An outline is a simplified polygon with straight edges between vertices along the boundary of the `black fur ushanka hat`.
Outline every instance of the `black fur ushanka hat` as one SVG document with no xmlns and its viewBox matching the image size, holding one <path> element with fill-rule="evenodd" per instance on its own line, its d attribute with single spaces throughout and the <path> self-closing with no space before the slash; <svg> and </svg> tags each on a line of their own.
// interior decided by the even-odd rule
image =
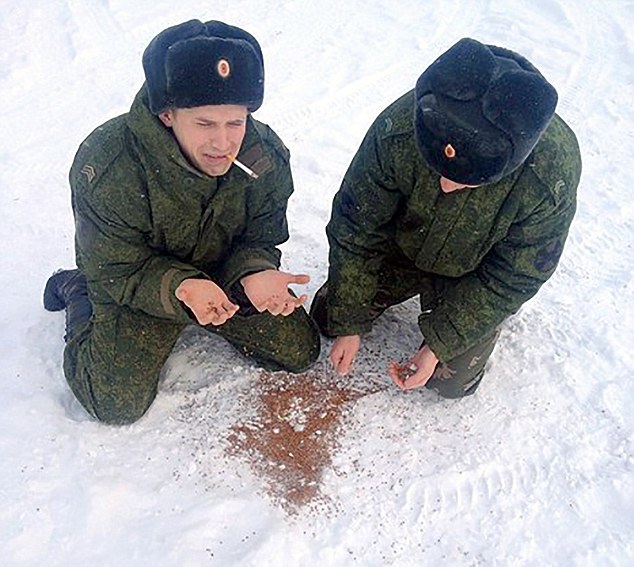
<svg viewBox="0 0 634 567">
<path fill-rule="evenodd" d="M 152 40 L 145 50 L 142 58 L 150 109 L 153 114 L 158 114 L 168 108 L 189 108 L 198 106 L 230 104 L 245 105 L 251 113 L 262 105 L 264 88 L 264 75 L 263 58 L 260 46 L 254 37 L 242 29 L 217 21 L 203 23 L 198 20 L 191 20 L 166 29 Z"/>
<path fill-rule="evenodd" d="M 493 183 L 512 172 L 524 162 L 551 121 L 557 102 L 557 92 L 530 62 L 520 55 L 509 50 L 484 44 L 469 38 L 464 38 L 439 57 L 419 78 L 416 85 L 416 103 L 415 122 L 418 145 L 429 166 L 440 175 L 455 182 L 473 185 Z"/>
</svg>

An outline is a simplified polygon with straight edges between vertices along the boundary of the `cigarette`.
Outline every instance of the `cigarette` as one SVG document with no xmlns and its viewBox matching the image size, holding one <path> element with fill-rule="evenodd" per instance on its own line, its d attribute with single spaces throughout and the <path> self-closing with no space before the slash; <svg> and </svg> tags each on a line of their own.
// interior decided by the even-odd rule
<svg viewBox="0 0 634 567">
<path fill-rule="evenodd" d="M 259 176 L 253 171 L 248 167 L 241 162 L 234 156 L 231 154 L 227 154 L 226 157 L 233 163 L 254 179 L 258 179 Z"/>
</svg>

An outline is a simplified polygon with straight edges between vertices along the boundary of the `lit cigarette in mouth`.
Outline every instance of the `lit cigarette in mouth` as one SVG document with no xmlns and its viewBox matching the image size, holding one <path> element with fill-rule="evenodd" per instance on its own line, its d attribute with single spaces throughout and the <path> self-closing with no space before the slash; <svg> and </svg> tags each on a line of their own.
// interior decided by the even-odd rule
<svg viewBox="0 0 634 567">
<path fill-rule="evenodd" d="M 231 154 L 227 154 L 226 157 L 233 163 L 254 179 L 258 179 L 259 176 L 253 171 L 248 167 L 241 162 L 234 156 Z"/>
</svg>

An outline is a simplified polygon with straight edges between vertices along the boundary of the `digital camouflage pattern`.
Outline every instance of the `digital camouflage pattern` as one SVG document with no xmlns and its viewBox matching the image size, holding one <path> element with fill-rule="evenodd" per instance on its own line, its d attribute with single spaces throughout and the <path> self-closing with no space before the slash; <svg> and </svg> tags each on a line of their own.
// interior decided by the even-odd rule
<svg viewBox="0 0 634 567">
<path fill-rule="evenodd" d="M 65 375 L 73 393 L 88 412 L 101 421 L 114 424 L 132 423 L 142 417 L 156 397 L 161 370 L 185 324 L 162 320 L 122 306 L 110 310 L 110 316 L 92 320 L 73 335 L 66 346 L 64 360 Z M 319 334 L 304 311 L 300 309 L 287 317 L 275 317 L 267 313 L 244 315 L 239 313 L 219 327 L 207 326 L 208 330 L 224 337 L 241 352 L 257 361 L 262 366 L 271 370 L 284 369 L 295 372 L 303 371 L 315 361 L 319 354 Z"/>
<path fill-rule="evenodd" d="M 172 134 L 147 107 L 147 98 L 144 89 L 137 96 L 129 113 L 113 119 L 95 130 L 80 146 L 70 172 L 70 180 L 76 224 L 75 243 L 78 267 L 87 276 L 90 296 L 97 317 L 102 306 L 123 305 L 169 321 L 191 322 L 191 318 L 173 293 L 184 278 L 209 277 L 226 290 L 247 273 L 279 267 L 280 253 L 276 246 L 288 239 L 286 207 L 293 188 L 288 151 L 271 129 L 249 117 L 246 134 L 239 158 L 261 176 L 256 181 L 234 166 L 222 177 L 209 177 L 190 165 Z"/>
<path fill-rule="evenodd" d="M 375 120 L 353 160 L 335 197 L 327 231 L 330 247 L 327 304 L 327 333 L 334 335 L 362 334 L 369 331 L 377 314 L 376 304 L 380 294 L 384 265 L 394 265 L 407 271 L 415 288 L 411 295 L 420 294 L 422 307 L 419 323 L 424 338 L 441 362 L 451 361 L 494 334 L 500 323 L 533 296 L 554 271 L 562 251 L 576 207 L 576 190 L 581 172 L 581 159 L 575 135 L 557 114 L 524 165 L 496 183 L 446 194 L 440 190 L 438 175 L 428 168 L 417 147 L 414 130 L 414 94 L 412 90 L 392 104 Z"/>
<path fill-rule="evenodd" d="M 144 88 L 136 98 L 129 113 L 113 119 L 95 130 L 80 146 L 69 174 L 76 225 L 75 241 L 77 264 L 86 277 L 93 314 L 90 322 L 69 338 L 65 354 L 65 372 L 70 386 L 88 411 L 103 421 L 123 423 L 136 420 L 146 411 L 156 394 L 159 373 L 183 327 L 196 321 L 188 310 L 175 296 L 176 287 L 187 278 L 209 278 L 218 283 L 241 308 L 240 312 L 220 327 L 208 327 L 263 364 L 299 372 L 309 366 L 319 355 L 319 334 L 303 308 L 286 317 L 258 314 L 240 294 L 239 279 L 246 274 L 279 267 L 281 253 L 276 247 L 288 238 L 286 206 L 293 189 L 288 150 L 269 127 L 249 117 L 239 159 L 260 176 L 256 181 L 234 166 L 223 177 L 207 177 L 188 163 L 172 134 L 149 110 Z"/>
<path fill-rule="evenodd" d="M 486 363 L 494 348 L 499 335 L 499 329 L 495 329 L 493 333 L 481 337 L 465 351 L 451 359 L 439 363 L 426 385 L 426 387 L 435 391 L 445 398 L 459 398 L 475 393 L 483 376 Z M 405 265 L 403 257 L 397 258 L 392 257 L 390 263 L 384 262 L 381 266 L 378 277 L 378 288 L 370 309 L 370 316 L 372 321 L 377 318 L 388 308 L 419 295 L 422 307 L 429 305 L 431 297 L 435 297 L 434 288 L 434 278 L 410 265 Z M 334 336 L 329 327 L 327 302 L 329 285 L 325 283 L 316 294 L 311 307 L 311 315 L 322 332 L 327 336 Z"/>
</svg>

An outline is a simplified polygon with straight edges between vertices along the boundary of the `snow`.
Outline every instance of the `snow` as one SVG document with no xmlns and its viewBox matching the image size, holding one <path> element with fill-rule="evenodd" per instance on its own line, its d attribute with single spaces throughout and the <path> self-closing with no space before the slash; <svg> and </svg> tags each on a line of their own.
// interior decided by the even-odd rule
<svg viewBox="0 0 634 567">
<path fill-rule="evenodd" d="M 227 1 L 104 0 L 4 0 L 0 9 L 0 115 L 4 133 L 0 141 L 0 288 L 2 292 L 0 343 L 0 564 L 8 566 L 199 566 L 566 565 L 634 565 L 634 322 L 633 299 L 634 169 L 628 166 L 634 142 L 634 4 L 630 1 L 571 0 L 422 2 L 414 0 Z M 291 239 L 284 247 L 284 268 L 312 275 L 307 291 L 312 297 L 327 271 L 327 246 L 324 230 L 335 190 L 364 133 L 378 112 L 410 88 L 427 65 L 457 40 L 466 36 L 514 49 L 532 60 L 560 91 L 559 112 L 578 134 L 584 163 L 577 215 L 558 271 L 537 296 L 508 321 L 478 394 L 462 401 L 442 400 L 430 391 L 403 393 L 388 387 L 383 370 L 389 360 L 408 357 L 419 343 L 415 302 L 396 307 L 381 319 L 367 340 L 350 383 L 381 385 L 347 405 L 332 462 L 323 471 L 320 489 L 329 501 L 291 513 L 267 494 L 265 480 L 245 460 L 226 452 L 228 430 L 253 416 L 256 408 L 247 402 L 259 373 L 220 339 L 187 328 L 165 368 L 157 400 L 142 421 L 127 427 L 107 427 L 90 420 L 72 396 L 62 375 L 63 316 L 43 311 L 40 300 L 44 283 L 54 268 L 74 266 L 73 225 L 66 174 L 79 143 L 95 126 L 127 110 L 142 81 L 141 52 L 161 29 L 191 18 L 223 20 L 251 31 L 262 42 L 267 72 L 265 104 L 255 116 L 273 126 L 291 150 L 296 190 L 289 207 Z M 320 368 L 325 372 L 329 342 L 325 340 Z"/>
</svg>

